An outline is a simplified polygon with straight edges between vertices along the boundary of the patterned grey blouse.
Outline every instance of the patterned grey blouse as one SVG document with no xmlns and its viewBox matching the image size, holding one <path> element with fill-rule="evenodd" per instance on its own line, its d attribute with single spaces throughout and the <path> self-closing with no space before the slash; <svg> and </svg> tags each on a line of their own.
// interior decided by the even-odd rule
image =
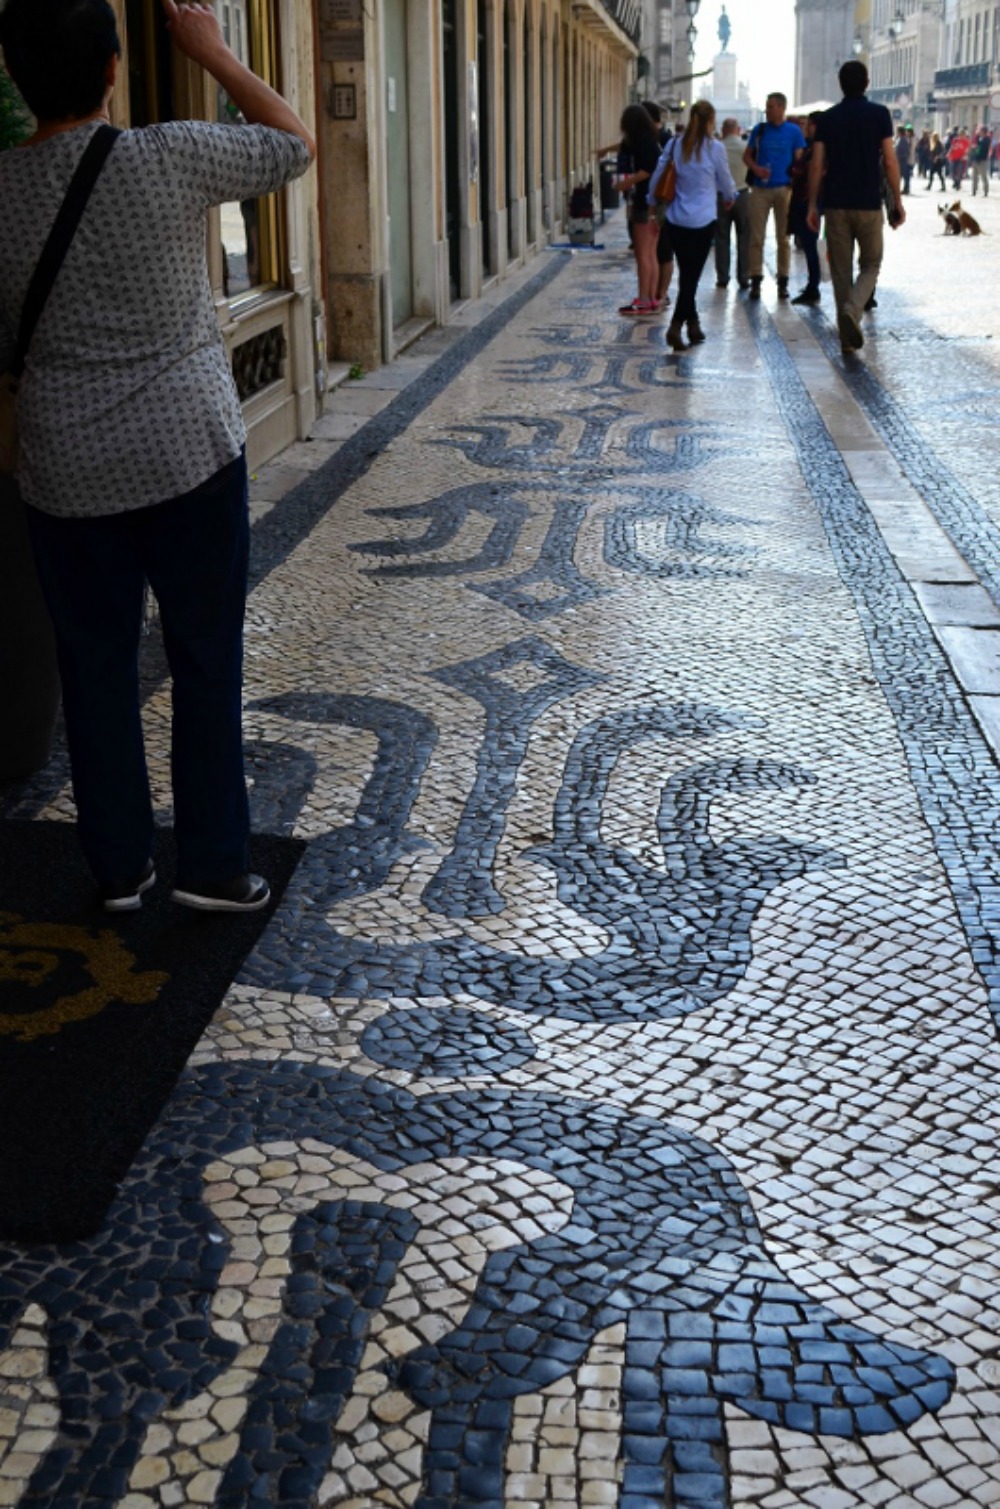
<svg viewBox="0 0 1000 1509">
<path fill-rule="evenodd" d="M 298 137 L 267 127 L 177 122 L 122 133 L 113 147 L 32 340 L 19 399 L 22 453 L 20 486 L 27 503 L 55 516 L 92 517 L 147 507 L 192 490 L 237 456 L 246 440 L 244 422 L 218 322 L 206 266 L 207 211 L 213 205 L 269 194 L 307 170 L 309 151 Z M 34 269 L 70 179 L 98 123 L 91 123 L 33 146 L 0 154 L 0 372 L 10 367 L 24 298 Z"/>
</svg>

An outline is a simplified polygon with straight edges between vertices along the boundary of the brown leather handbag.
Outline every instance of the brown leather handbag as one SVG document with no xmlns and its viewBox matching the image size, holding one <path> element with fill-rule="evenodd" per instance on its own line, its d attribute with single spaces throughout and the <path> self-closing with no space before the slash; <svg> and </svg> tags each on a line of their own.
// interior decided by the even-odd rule
<svg viewBox="0 0 1000 1509">
<path fill-rule="evenodd" d="M 665 170 L 658 183 L 653 196 L 655 203 L 667 207 L 675 200 L 677 189 L 677 173 L 675 161 L 675 156 L 677 137 L 670 142 L 671 149 L 669 159 Z"/>
<path fill-rule="evenodd" d="M 0 373 L 0 474 L 11 474 L 17 472 L 19 457 L 17 403 L 18 389 L 32 335 L 62 266 L 93 189 L 120 132 L 108 125 L 99 128 L 88 145 L 75 172 L 37 264 L 25 299 L 13 365 L 8 372 Z"/>
</svg>

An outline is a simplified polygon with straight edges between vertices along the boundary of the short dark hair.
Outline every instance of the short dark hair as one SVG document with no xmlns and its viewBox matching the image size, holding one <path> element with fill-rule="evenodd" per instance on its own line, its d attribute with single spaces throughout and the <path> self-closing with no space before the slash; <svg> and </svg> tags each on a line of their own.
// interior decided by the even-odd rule
<svg viewBox="0 0 1000 1509">
<path fill-rule="evenodd" d="M 869 84 L 869 75 L 866 66 L 859 60 L 849 60 L 842 65 L 838 74 L 838 80 L 843 94 L 849 98 L 858 98 L 865 94 Z"/>
<path fill-rule="evenodd" d="M 767 96 L 767 101 L 775 100 L 780 102 L 782 105 L 787 107 L 787 97 L 783 92 L 777 91 L 772 91 Z"/>
<path fill-rule="evenodd" d="M 660 107 L 657 102 L 649 99 L 642 100 L 643 107 L 647 112 L 655 124 L 660 124 L 662 117 L 662 113 Z"/>
<path fill-rule="evenodd" d="M 33 114 L 40 120 L 80 119 L 97 111 L 105 96 L 107 67 L 112 55 L 122 55 L 115 14 L 108 0 L 9 0 L 0 14 L 0 45 L 3 49 L 6 67 Z"/>
</svg>

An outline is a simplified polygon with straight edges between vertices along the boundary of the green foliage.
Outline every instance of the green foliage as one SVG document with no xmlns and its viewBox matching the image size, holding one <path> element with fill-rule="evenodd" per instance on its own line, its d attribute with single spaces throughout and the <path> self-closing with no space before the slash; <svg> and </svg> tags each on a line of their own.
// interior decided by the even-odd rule
<svg viewBox="0 0 1000 1509">
<path fill-rule="evenodd" d="M 17 145 L 30 135 L 33 128 L 30 116 L 19 94 L 5 69 L 0 63 L 0 151 Z"/>
<path fill-rule="evenodd" d="M 365 376 L 365 370 L 362 364 L 357 362 L 351 365 L 348 375 L 349 380 L 359 380 Z"/>
</svg>

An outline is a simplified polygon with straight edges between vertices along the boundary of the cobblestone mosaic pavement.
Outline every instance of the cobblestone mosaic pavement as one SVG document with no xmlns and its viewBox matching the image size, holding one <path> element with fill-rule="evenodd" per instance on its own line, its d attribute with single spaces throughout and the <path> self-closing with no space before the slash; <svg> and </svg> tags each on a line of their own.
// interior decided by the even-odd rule
<svg viewBox="0 0 1000 1509">
<path fill-rule="evenodd" d="M 705 289 L 706 346 L 678 358 L 663 356 L 661 327 L 616 319 L 631 273 L 618 246 L 606 256 L 553 261 L 461 339 L 432 337 L 403 371 L 354 386 L 321 424 L 317 467 L 301 446 L 258 486 L 257 571 L 248 624 L 248 714 L 255 826 L 309 843 L 283 904 L 213 1022 L 98 1237 L 68 1248 L 0 1251 L 0 1506 L 326 1505 L 814 1509 L 1000 1505 L 1000 998 L 996 968 L 1000 786 L 985 690 L 965 684 L 956 591 L 990 623 L 985 569 L 922 521 L 912 446 L 927 468 L 947 467 L 978 509 L 984 562 L 995 500 L 977 459 L 956 457 L 906 387 L 934 377 L 891 357 L 883 326 L 930 328 L 930 283 L 889 263 L 866 368 L 829 361 L 822 324 Z M 146 713 L 162 820 L 170 819 L 164 736 L 169 701 L 152 658 Z M 15 806 L 22 814 L 71 816 L 59 762 Z M 992 392 L 990 356 L 974 380 Z"/>
</svg>

